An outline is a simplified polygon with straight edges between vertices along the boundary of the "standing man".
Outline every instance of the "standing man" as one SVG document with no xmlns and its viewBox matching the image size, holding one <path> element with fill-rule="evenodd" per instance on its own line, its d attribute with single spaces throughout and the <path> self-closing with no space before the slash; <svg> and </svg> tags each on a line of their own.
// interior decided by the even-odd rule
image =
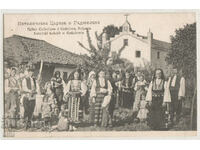
<svg viewBox="0 0 200 150">
<path fill-rule="evenodd" d="M 171 116 L 172 122 L 174 121 L 178 121 L 180 117 L 182 109 L 182 100 L 184 99 L 185 95 L 185 78 L 178 74 L 177 68 L 173 68 L 172 71 L 172 75 L 173 76 L 169 77 L 168 84 L 169 82 L 169 86 L 171 97 L 171 114 L 170 112 Z"/>
<path fill-rule="evenodd" d="M 23 101 L 24 111 L 24 118 L 26 121 L 26 129 L 30 128 L 31 126 L 31 121 L 32 119 L 35 106 L 36 96 L 36 81 L 34 77 L 33 79 L 33 69 L 31 68 L 30 67 L 27 71 L 26 76 L 22 81 L 22 88 L 24 95 Z"/>
</svg>

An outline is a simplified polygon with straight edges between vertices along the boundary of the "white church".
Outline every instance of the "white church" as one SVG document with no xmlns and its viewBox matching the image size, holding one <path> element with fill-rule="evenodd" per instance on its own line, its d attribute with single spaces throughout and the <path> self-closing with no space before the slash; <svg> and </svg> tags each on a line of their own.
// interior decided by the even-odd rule
<svg viewBox="0 0 200 150">
<path fill-rule="evenodd" d="M 165 59 L 168 52 L 170 48 L 171 44 L 163 41 L 157 40 L 153 38 L 153 34 L 150 30 L 148 31 L 146 36 L 141 36 L 143 35 L 136 34 L 136 32 L 132 30 L 131 26 L 126 17 L 126 20 L 122 26 L 122 31 L 118 34 L 106 41 L 101 41 L 104 43 L 110 43 L 109 45 L 111 49 L 111 55 L 113 51 L 114 52 L 115 52 L 124 45 L 125 45 L 125 49 L 123 50 L 121 54 L 121 58 L 125 58 L 132 62 L 136 67 L 144 67 L 146 63 L 150 63 L 153 67 L 158 68 L 162 68 L 166 73 L 167 67 L 167 65 Z M 107 35 L 102 35 L 105 36 Z M 102 38 L 105 39 L 107 38 Z"/>
</svg>

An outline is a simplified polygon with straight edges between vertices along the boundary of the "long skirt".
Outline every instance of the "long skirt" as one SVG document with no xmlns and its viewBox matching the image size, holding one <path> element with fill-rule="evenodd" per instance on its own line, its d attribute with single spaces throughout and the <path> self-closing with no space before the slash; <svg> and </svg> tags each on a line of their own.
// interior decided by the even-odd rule
<svg viewBox="0 0 200 150">
<path fill-rule="evenodd" d="M 5 111 L 6 119 L 8 120 L 6 120 L 8 127 L 16 127 L 18 114 L 19 110 L 19 102 L 20 104 L 18 93 L 14 91 L 10 91 L 9 93 L 5 95 Z"/>
<path fill-rule="evenodd" d="M 71 123 L 79 123 L 83 116 L 83 111 L 81 109 L 81 100 L 80 96 L 75 97 L 71 96 L 73 97 L 69 97 L 68 106 L 68 117 Z"/>
<path fill-rule="evenodd" d="M 133 112 L 138 112 L 140 107 L 141 95 L 144 91 L 142 90 L 137 90 L 135 94 L 135 100 L 133 104 Z"/>
<path fill-rule="evenodd" d="M 152 104 L 150 108 L 149 109 L 148 118 L 147 116 L 147 121 L 148 127 L 149 125 L 151 129 L 156 130 L 163 130 L 165 126 L 165 111 L 163 107 L 162 108 L 163 99 L 162 101 L 163 97 L 162 96 L 160 97 L 152 97 Z"/>
<path fill-rule="evenodd" d="M 108 125 L 112 125 L 112 124 L 111 120 L 112 122 L 111 117 L 109 110 L 109 103 L 106 107 L 102 108 L 102 119 L 101 126 L 103 127 L 107 127 Z"/>
<path fill-rule="evenodd" d="M 56 98 L 59 110 L 61 109 L 61 105 L 63 104 L 63 89 L 61 88 L 56 88 L 54 93 Z"/>
<path fill-rule="evenodd" d="M 36 102 L 34 112 L 34 116 L 40 116 L 38 115 L 42 113 L 42 112 L 41 108 L 42 110 L 42 104 L 44 95 L 36 95 Z"/>
<path fill-rule="evenodd" d="M 96 125 L 101 125 L 102 121 L 102 105 L 105 95 L 101 94 L 97 94 L 97 96 L 95 102 L 95 120 L 94 121 Z"/>
<path fill-rule="evenodd" d="M 122 92 L 122 96 L 123 102 L 122 103 L 122 107 L 130 109 L 133 107 L 134 97 L 134 96 L 133 92 L 124 92 L 126 91 Z"/>
<path fill-rule="evenodd" d="M 93 124 L 95 119 L 95 102 L 92 102 L 92 100 L 90 97 L 89 102 L 90 100 L 89 114 L 89 122 Z"/>
</svg>

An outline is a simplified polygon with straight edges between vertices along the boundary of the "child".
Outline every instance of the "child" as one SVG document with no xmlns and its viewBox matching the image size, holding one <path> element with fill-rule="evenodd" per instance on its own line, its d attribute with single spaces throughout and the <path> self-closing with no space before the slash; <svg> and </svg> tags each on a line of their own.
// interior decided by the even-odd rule
<svg viewBox="0 0 200 150">
<path fill-rule="evenodd" d="M 44 122 L 44 128 L 46 129 L 50 129 L 51 123 L 51 113 L 52 109 L 47 97 L 44 97 L 44 99 L 42 105 L 42 118 Z"/>
<path fill-rule="evenodd" d="M 139 111 L 137 115 L 137 117 L 140 121 L 141 122 L 145 122 L 147 117 L 148 111 L 148 109 L 146 107 L 147 102 L 145 100 L 146 95 L 145 97 L 146 94 L 144 93 L 142 93 L 141 98 L 140 104 Z"/>
<path fill-rule="evenodd" d="M 139 111 L 139 107 L 141 99 L 141 95 L 144 93 L 146 93 L 147 88 L 147 84 L 144 78 L 144 75 L 143 74 L 139 74 L 138 77 L 138 81 L 136 82 L 134 90 L 136 91 L 135 97 L 135 101 L 133 105 L 133 111 L 134 113 Z"/>
<path fill-rule="evenodd" d="M 51 118 L 53 110 L 55 106 L 54 107 L 55 99 L 55 98 L 51 84 L 49 82 L 45 85 L 46 93 L 44 97 L 43 96 L 42 111 L 42 119 L 44 120 L 44 124 L 45 128 L 50 128 L 51 124 Z"/>
<path fill-rule="evenodd" d="M 66 105 L 62 104 L 64 105 L 61 105 L 61 111 L 59 115 L 59 119 L 58 123 L 57 128 L 59 131 L 68 131 L 69 129 L 69 123 L 67 117 Z"/>
</svg>

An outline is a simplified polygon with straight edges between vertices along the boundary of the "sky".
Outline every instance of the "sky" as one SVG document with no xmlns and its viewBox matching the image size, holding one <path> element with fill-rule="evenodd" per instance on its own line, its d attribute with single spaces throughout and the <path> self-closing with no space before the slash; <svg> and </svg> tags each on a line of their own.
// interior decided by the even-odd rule
<svg viewBox="0 0 200 150">
<path fill-rule="evenodd" d="M 89 28 L 91 37 L 94 45 L 96 44 L 96 40 L 94 35 L 96 30 L 98 34 L 101 33 L 103 28 L 108 25 L 114 25 L 119 27 L 124 23 L 126 18 L 124 13 L 106 14 L 94 14 L 90 13 L 86 14 L 4 14 L 4 38 L 9 37 L 15 34 L 23 36 L 37 39 L 44 40 L 54 45 L 64 49 L 78 54 L 83 54 L 87 52 L 78 45 L 77 41 L 79 41 L 87 47 L 87 40 L 85 32 L 85 28 Z M 182 13 L 180 12 L 172 13 L 146 13 L 139 12 L 135 13 L 128 13 L 128 20 L 131 25 L 132 29 L 136 31 L 136 33 L 141 35 L 146 36 L 149 29 L 153 33 L 153 37 L 156 39 L 168 42 L 170 42 L 170 36 L 175 34 L 175 30 L 183 27 L 187 24 L 194 23 L 196 19 L 195 13 L 186 12 Z M 77 33 L 75 34 L 66 34 L 67 31 L 72 31 Z M 57 35 L 50 35 L 49 32 L 53 33 L 54 29 Z M 37 23 L 39 24 L 30 25 L 32 23 Z M 49 33 L 44 35 L 45 31 Z M 58 25 L 56 25 L 57 22 L 61 23 Z M 39 25 L 42 23 L 44 25 Z"/>
</svg>

